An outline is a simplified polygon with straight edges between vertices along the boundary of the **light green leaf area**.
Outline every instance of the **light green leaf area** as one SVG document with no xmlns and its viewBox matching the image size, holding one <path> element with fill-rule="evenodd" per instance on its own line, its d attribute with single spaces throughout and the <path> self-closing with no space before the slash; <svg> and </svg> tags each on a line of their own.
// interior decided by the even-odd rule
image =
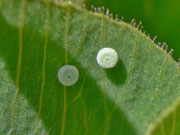
<svg viewBox="0 0 180 135">
<path fill-rule="evenodd" d="M 6 93 L 2 96 L 2 104 L 0 108 L 4 112 L 5 108 L 9 114 L 1 113 L 3 120 L 1 124 L 5 127 L 0 129 L 0 134 L 25 134 L 76 135 L 117 135 L 121 134 L 126 135 L 143 135 L 149 126 L 159 115 L 168 106 L 180 95 L 180 70 L 178 64 L 162 49 L 157 47 L 149 38 L 132 26 L 123 22 L 117 22 L 101 14 L 95 14 L 86 10 L 74 7 L 69 2 L 58 4 L 53 2 L 49 2 L 32 0 L 19 0 L 18 2 L 14 0 L 4 0 L 1 7 L 0 22 L 0 57 L 2 57 L 5 66 L 0 71 L 2 76 L 6 75 L 0 79 L 1 86 L 0 93 Z M 99 50 L 104 47 L 111 47 L 116 50 L 119 56 L 119 62 L 115 68 L 107 70 L 102 69 L 96 62 L 96 56 Z M 70 87 L 61 86 L 57 78 L 57 73 L 60 67 L 66 64 L 73 65 L 77 67 L 80 73 L 79 79 L 77 83 Z"/>
<path fill-rule="evenodd" d="M 61 4 L 66 3 L 72 4 L 79 7 L 79 8 L 83 7 L 86 1 L 87 0 L 45 0 L 51 2 L 52 1 L 57 4 Z"/>
<path fill-rule="evenodd" d="M 13 100 L 16 94 L 16 88 L 13 84 L 13 82 L 8 78 L 10 78 L 6 69 L 5 68 L 5 63 L 0 59 L 0 103 L 0 134 L 3 135 L 8 135 L 12 134 L 14 129 L 12 128 L 11 127 L 13 119 L 11 116 L 12 116 L 13 108 Z M 36 134 L 36 132 L 38 128 L 40 129 L 38 133 L 39 134 L 47 135 L 46 129 L 43 125 L 42 121 L 38 121 L 36 113 L 36 111 L 32 109 L 34 108 L 28 103 L 27 99 L 25 99 L 24 95 L 20 94 L 19 93 L 16 105 L 17 109 L 16 114 L 16 122 L 19 124 L 15 127 L 18 129 L 14 134 L 22 135 L 26 133 L 31 134 Z"/>
<path fill-rule="evenodd" d="M 180 133 L 180 127 L 179 129 L 180 125 L 180 99 L 178 99 L 174 104 L 165 111 L 163 113 L 161 116 L 154 125 L 153 124 L 149 130 L 148 129 L 147 135 L 179 135 Z"/>
</svg>

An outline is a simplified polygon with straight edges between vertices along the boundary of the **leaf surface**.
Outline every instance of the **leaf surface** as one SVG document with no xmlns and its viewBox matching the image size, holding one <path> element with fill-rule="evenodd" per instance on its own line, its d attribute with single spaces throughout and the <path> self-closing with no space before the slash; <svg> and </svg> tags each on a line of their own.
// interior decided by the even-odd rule
<svg viewBox="0 0 180 135">
<path fill-rule="evenodd" d="M 125 21 L 130 23 L 133 18 L 136 20 L 136 25 L 138 25 L 140 21 L 142 21 L 144 30 L 149 33 L 152 38 L 156 35 L 158 37 L 156 42 L 165 42 L 169 45 L 169 50 L 174 49 L 173 57 L 177 62 L 180 57 L 180 44 L 179 46 L 180 38 L 180 32 L 179 28 L 180 20 L 180 13 L 179 15 L 180 10 L 179 5 L 180 7 L 180 1 L 177 0 L 172 2 L 173 1 L 165 0 L 162 1 L 144 0 L 96 0 L 87 0 L 86 3 L 86 7 L 90 10 L 92 5 L 96 6 L 94 7 L 102 6 L 109 9 L 111 13 L 116 14 L 121 18 L 123 16 Z"/>
<path fill-rule="evenodd" d="M 152 125 L 149 129 L 147 133 L 147 135 L 179 135 L 180 133 L 180 127 L 179 129 L 180 125 L 180 99 L 179 99 L 174 102 L 172 106 L 167 109 L 161 114 L 161 116 L 157 121 L 157 122 Z"/>
<path fill-rule="evenodd" d="M 18 134 L 18 135 L 25 134 L 30 134 L 32 135 L 37 133 L 45 135 L 47 135 L 46 129 L 41 121 L 38 121 L 37 117 L 36 112 L 33 108 L 28 102 L 26 98 L 22 94 L 18 95 L 18 98 L 16 102 L 17 111 L 16 112 L 16 123 L 19 125 L 15 125 L 15 133 L 13 128 L 11 128 L 12 122 L 13 120 L 11 116 L 13 115 L 13 103 L 14 99 L 13 99 L 16 94 L 16 88 L 13 84 L 12 80 L 11 80 L 7 70 L 5 68 L 5 64 L 3 60 L 1 58 L 0 61 L 0 106 L 0 134 L 3 135 Z M 39 128 L 39 132 L 36 132 L 38 128 Z"/>
<path fill-rule="evenodd" d="M 134 135 L 140 135 L 144 134 L 149 125 L 158 117 L 160 113 L 180 95 L 180 70 L 177 63 L 162 49 L 156 46 L 152 41 L 137 29 L 123 22 L 117 22 L 101 14 L 95 14 L 83 9 L 78 8 L 69 3 L 64 2 L 59 4 L 53 2 L 29 0 L 21 0 L 18 2 L 14 0 L 4 0 L 2 6 L 0 20 L 0 57 L 2 57 L 5 63 L 5 69 L 9 74 L 9 80 L 13 82 L 14 90 L 15 94 L 6 98 L 12 100 L 12 107 L 7 107 L 12 111 L 11 116 L 12 120 L 10 126 L 0 131 L 0 133 L 8 133 L 11 129 L 13 134 L 17 134 L 21 133 L 26 134 L 46 132 L 48 134 L 53 134 L 68 135 L 77 134 L 82 135 L 86 134 L 95 135 L 115 135 L 119 134 Z M 119 62 L 115 68 L 108 70 L 102 69 L 96 62 L 96 56 L 99 50 L 104 47 L 111 47 L 115 49 L 119 56 Z M 75 65 L 81 74 L 78 81 L 73 87 L 67 87 L 63 86 L 58 82 L 57 75 L 58 69 L 65 64 Z M 36 128 L 30 129 L 31 121 L 25 118 L 19 119 L 18 114 L 23 112 L 18 107 L 25 102 L 19 98 L 21 94 L 31 108 L 37 114 L 32 116 L 37 125 Z M 25 122 L 27 126 L 19 126 L 20 122 Z M 22 113 L 27 116 L 28 109 Z"/>
</svg>

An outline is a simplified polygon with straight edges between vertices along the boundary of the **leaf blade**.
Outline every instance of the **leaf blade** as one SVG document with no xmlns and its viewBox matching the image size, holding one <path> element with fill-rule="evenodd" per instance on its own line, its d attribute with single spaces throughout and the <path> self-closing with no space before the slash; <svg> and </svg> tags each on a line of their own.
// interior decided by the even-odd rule
<svg viewBox="0 0 180 135">
<path fill-rule="evenodd" d="M 49 134 L 66 134 L 79 131 L 79 134 L 126 134 L 143 134 L 149 125 L 159 114 L 173 99 L 167 100 L 161 108 L 160 102 L 164 101 L 161 91 L 157 92 L 159 89 L 164 90 L 164 87 L 172 87 L 169 81 L 174 75 L 179 76 L 179 68 L 176 62 L 165 52 L 161 49 L 156 47 L 152 41 L 136 29 L 125 23 L 118 23 L 109 19 L 103 15 L 90 13 L 84 9 L 83 11 L 68 4 L 60 5 L 50 3 L 50 9 L 46 9 L 48 3 L 28 2 L 26 10 L 25 23 L 23 33 L 22 62 L 22 69 L 20 77 L 20 92 L 25 95 L 36 111 L 41 110 L 41 116 Z M 9 31 L 5 34 L 1 36 L 1 45 L 7 44 L 9 47 L 1 46 L 1 55 L 6 61 L 12 79 L 15 80 L 17 63 L 13 64 L 14 55 L 8 53 L 15 49 L 18 55 L 18 46 L 19 42 L 16 37 L 18 30 L 13 27 L 18 27 L 18 17 L 15 23 L 10 26 L 6 23 L 2 23 L 1 29 L 12 28 L 14 32 L 13 38 L 17 44 L 11 48 L 10 44 L 13 44 L 13 40 L 3 40 L 7 35 L 13 31 Z M 109 46 L 116 49 L 119 55 L 120 63 L 114 71 L 110 70 L 106 72 L 97 65 L 95 59 L 97 53 L 99 49 L 106 46 Z M 67 62 L 70 64 L 76 65 L 81 72 L 79 83 L 72 87 L 64 89 L 57 80 L 57 72 L 60 67 Z M 175 98 L 179 96 L 179 78 L 174 85 L 175 90 L 172 97 Z M 43 66 L 44 46 L 47 41 L 47 51 L 45 67 Z M 171 78 L 164 75 L 167 71 L 173 74 L 168 74 Z M 82 87 L 83 77 L 86 73 L 85 81 Z M 47 10 L 51 18 L 47 20 Z M 49 36 L 46 36 L 47 26 L 48 26 Z M 42 85 L 45 88 L 41 94 Z M 39 102 L 42 106 L 42 111 L 39 107 Z M 159 86 L 160 80 L 165 78 Z M 159 108 L 151 110 L 150 107 Z M 72 127 L 72 132 L 67 130 Z M 123 128 L 125 124 L 129 128 Z M 2 12 L 8 9 L 7 6 Z M 161 66 L 167 65 L 164 69 Z M 122 130 L 117 130 L 120 126 Z M 47 75 L 44 79 L 43 74 Z M 82 50 L 76 53 L 78 49 Z M 169 95 L 168 91 L 165 96 Z M 6 6 L 12 5 L 8 3 Z M 64 99 L 68 96 L 68 100 Z M 154 101 L 157 105 L 153 105 Z M 9 21 L 6 16 L 6 21 Z M 25 86 L 28 89 L 24 90 Z M 79 37 L 82 38 L 80 42 Z M 42 98 L 42 105 L 40 96 Z M 110 75 L 114 72 L 113 76 Z M 49 26 L 47 24 L 49 20 Z M 89 88 L 86 86 L 92 86 Z M 143 126 L 143 130 L 140 128 Z"/>
</svg>

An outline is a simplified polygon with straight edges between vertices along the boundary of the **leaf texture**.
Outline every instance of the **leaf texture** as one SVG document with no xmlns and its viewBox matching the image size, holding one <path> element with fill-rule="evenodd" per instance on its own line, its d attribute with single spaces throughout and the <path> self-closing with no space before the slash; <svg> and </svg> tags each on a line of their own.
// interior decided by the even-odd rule
<svg viewBox="0 0 180 135">
<path fill-rule="evenodd" d="M 152 124 L 147 133 L 147 135 L 179 135 L 180 133 L 180 127 L 179 129 L 180 125 L 180 99 L 177 99 L 173 104 L 172 106 L 171 106 L 162 113 L 160 118 L 153 124 Z"/>
<path fill-rule="evenodd" d="M 6 98 L 12 100 L 12 107 L 8 104 L 3 104 L 2 109 L 7 105 L 11 112 L 11 125 L 0 131 L 0 133 L 7 133 L 11 130 L 12 134 L 19 134 L 20 132 L 24 134 L 31 134 L 31 132 L 40 133 L 44 131 L 48 134 L 57 135 L 70 135 L 74 134 L 85 135 L 115 135 L 119 134 L 132 135 L 140 135 L 144 134 L 150 124 L 158 117 L 160 113 L 176 99 L 180 94 L 180 70 L 177 63 L 162 49 L 158 47 L 145 35 L 130 25 L 123 22 L 117 22 L 101 14 L 95 14 L 86 10 L 74 6 L 68 2 L 60 3 L 56 2 L 29 0 L 5 0 L 2 4 L 0 20 L 0 57 L 2 57 L 5 63 L 5 69 L 9 74 L 9 78 L 13 83 L 15 94 Z M 115 68 L 109 70 L 105 70 L 98 66 L 96 62 L 96 56 L 99 50 L 104 47 L 111 47 L 115 49 L 119 56 L 119 62 Z M 58 81 L 57 76 L 58 69 L 65 64 L 75 65 L 81 74 L 77 83 L 71 87 L 62 86 Z M 22 111 L 18 108 L 25 100 L 37 115 L 33 115 L 33 119 L 37 119 L 36 128 L 21 127 L 18 123 L 25 122 L 29 124 L 32 122 L 25 118 L 19 119 L 18 114 Z M 27 115 L 28 109 L 21 115 Z M 19 99 L 21 94 L 24 98 L 24 100 Z M 7 82 L 2 82 L 5 86 Z M 2 93 L 5 89 L 1 88 Z"/>
</svg>

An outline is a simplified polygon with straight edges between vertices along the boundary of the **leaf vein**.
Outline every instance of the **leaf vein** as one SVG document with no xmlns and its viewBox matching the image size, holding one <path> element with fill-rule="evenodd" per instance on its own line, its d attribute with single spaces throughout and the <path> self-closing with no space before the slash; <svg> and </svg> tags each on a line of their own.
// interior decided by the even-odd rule
<svg viewBox="0 0 180 135">
<path fill-rule="evenodd" d="M 43 97 L 44 89 L 45 81 L 46 73 L 45 69 L 46 71 L 45 65 L 46 67 L 46 59 L 47 51 L 48 37 L 48 32 L 49 34 L 48 30 L 50 25 L 50 14 L 49 3 L 47 3 L 47 21 L 45 33 L 45 38 L 43 52 L 43 58 L 42 73 L 42 78 L 41 89 L 40 98 L 39 105 L 38 116 L 38 120 L 42 119 L 41 118 L 41 113 L 42 107 Z"/>
<path fill-rule="evenodd" d="M 16 108 L 16 104 L 18 96 L 19 90 L 20 72 L 21 74 L 21 68 L 22 56 L 23 40 L 23 32 L 24 28 L 25 12 L 26 4 L 26 0 L 25 0 L 22 2 L 21 11 L 21 26 L 19 28 L 19 52 L 18 57 L 17 68 L 16 83 L 17 91 L 16 89 L 15 97 L 13 102 L 13 106 L 12 119 L 12 124 L 11 126 L 13 130 L 15 122 Z"/>
<path fill-rule="evenodd" d="M 67 106 L 66 99 L 67 101 L 66 97 L 67 99 L 66 94 L 67 87 L 65 85 L 64 87 L 64 91 L 63 89 L 64 95 L 64 102 L 63 106 L 64 106 L 63 110 L 62 123 L 61 131 L 60 135 L 64 135 L 65 126 L 66 118 Z"/>
<path fill-rule="evenodd" d="M 69 37 L 70 22 L 71 18 L 71 9 L 70 6 L 67 10 L 67 15 L 66 13 L 67 18 L 65 32 L 65 64 L 69 63 L 68 62 L 68 54 L 69 44 L 69 40 L 68 35 Z"/>
<path fill-rule="evenodd" d="M 87 35 L 87 29 L 86 24 L 87 20 L 87 16 L 85 14 L 84 19 L 84 23 L 83 30 L 82 37 L 80 41 L 79 45 L 75 53 L 75 56 L 78 54 L 82 47 Z"/>
<path fill-rule="evenodd" d="M 130 79 L 131 75 L 132 74 L 136 63 L 137 55 L 139 48 L 139 38 L 137 37 L 135 44 L 135 48 L 133 53 L 131 62 L 127 77 L 126 82 L 125 80 L 125 85 L 122 91 L 125 92 L 127 86 Z M 122 94 L 121 98 L 122 100 L 125 96 L 123 95 L 126 93 Z"/>
<path fill-rule="evenodd" d="M 173 122 L 171 130 L 170 135 L 174 135 L 174 133 L 176 125 L 176 110 L 174 110 L 173 113 Z"/>
<path fill-rule="evenodd" d="M 71 13 L 71 9 L 70 6 L 67 10 L 67 15 L 66 13 L 67 18 L 65 30 L 65 64 L 68 64 L 68 54 L 69 40 L 68 38 L 69 34 L 70 25 L 71 15 L 72 15 Z M 64 101 L 63 108 L 64 106 L 63 110 L 62 123 L 62 125 L 60 135 L 64 135 L 65 127 L 66 118 L 67 106 L 66 99 L 67 101 L 66 92 L 67 88 L 68 87 L 64 86 Z"/>
</svg>

